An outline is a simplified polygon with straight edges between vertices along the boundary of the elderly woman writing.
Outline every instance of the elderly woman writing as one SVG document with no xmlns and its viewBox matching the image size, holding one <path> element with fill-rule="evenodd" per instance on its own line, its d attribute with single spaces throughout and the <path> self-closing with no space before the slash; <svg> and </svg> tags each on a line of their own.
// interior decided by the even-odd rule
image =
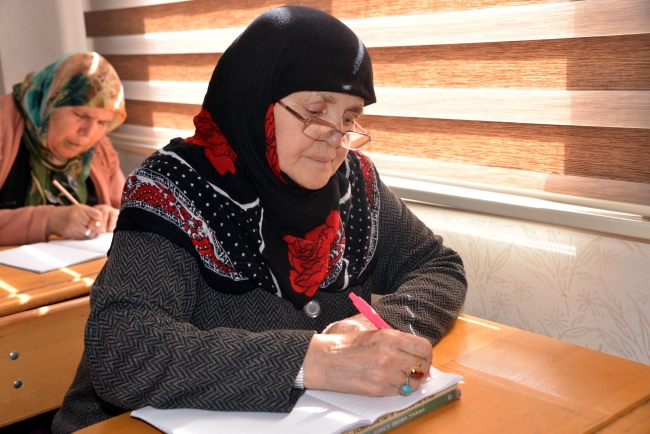
<svg viewBox="0 0 650 434">
<path fill-rule="evenodd" d="M 397 395 L 409 378 L 407 372 L 420 361 L 428 371 L 433 347 L 457 317 L 467 289 L 461 258 L 433 235 L 381 181 L 371 161 L 357 149 L 372 139 L 359 124 L 364 106 L 375 102 L 370 56 L 357 36 L 338 19 L 314 9 L 293 6 L 271 9 L 256 19 L 224 53 L 212 76 L 200 113 L 195 117 L 196 135 L 187 139 L 176 139 L 146 160 L 127 180 L 122 197 L 122 206 L 109 259 L 91 291 L 91 312 L 85 334 L 85 350 L 75 379 L 54 422 L 54 432 L 68 432 L 130 410 L 143 407 L 280 412 L 289 412 L 305 389 L 324 389 L 374 396 Z M 385 295 L 374 307 L 393 329 L 378 330 L 357 312 L 347 296 L 351 291 L 369 301 L 372 292 Z M 416 389 L 420 382 L 415 375 L 409 384 Z"/>
<path fill-rule="evenodd" d="M 21 244 L 44 241 L 52 234 L 67 238 L 91 238 L 100 233 L 113 230 L 117 219 L 121 192 L 124 182 L 117 155 L 105 134 L 123 122 L 126 116 L 121 82 L 112 66 L 97 53 L 80 52 L 64 56 L 42 70 L 28 74 L 24 81 L 14 86 L 13 94 L 0 97 L 0 245 Z"/>
</svg>

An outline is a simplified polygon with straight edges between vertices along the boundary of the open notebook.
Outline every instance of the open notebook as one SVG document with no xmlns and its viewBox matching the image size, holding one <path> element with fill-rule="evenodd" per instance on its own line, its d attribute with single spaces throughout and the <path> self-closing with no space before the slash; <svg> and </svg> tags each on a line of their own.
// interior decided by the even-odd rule
<svg viewBox="0 0 650 434">
<path fill-rule="evenodd" d="M 240 412 L 224 412 L 190 409 L 179 409 L 161 410 L 150 407 L 146 407 L 132 412 L 131 416 L 140 419 L 169 434 L 211 434 L 216 432 L 228 434 L 288 433 L 305 432 L 312 434 L 338 434 L 355 428 L 372 424 L 383 415 L 402 410 L 415 405 L 422 400 L 453 386 L 463 379 L 461 376 L 441 372 L 432 367 L 431 376 L 419 389 L 409 396 L 369 397 L 328 391 L 310 390 L 303 395 L 290 413 Z M 455 394 L 444 402 L 457 398 L 460 394 Z"/>
<path fill-rule="evenodd" d="M 0 264 L 6 265 L 39 273 L 50 271 L 104 257 L 106 256 L 112 241 L 113 233 L 107 233 L 88 240 L 56 240 L 25 245 L 15 248 L 0 251 Z"/>
</svg>

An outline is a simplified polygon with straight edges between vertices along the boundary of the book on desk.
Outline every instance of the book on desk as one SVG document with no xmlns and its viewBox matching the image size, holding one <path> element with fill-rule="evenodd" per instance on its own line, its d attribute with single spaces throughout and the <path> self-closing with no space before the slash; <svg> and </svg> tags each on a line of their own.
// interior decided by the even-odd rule
<svg viewBox="0 0 650 434">
<path fill-rule="evenodd" d="M 308 390 L 300 397 L 293 410 L 289 413 L 245 412 L 225 412 L 191 409 L 174 409 L 164 410 L 147 407 L 132 412 L 131 416 L 142 420 L 167 433 L 204 434 L 216 432 L 241 434 L 265 432 L 269 433 L 308 432 L 312 434 L 376 434 L 386 432 L 460 397 L 460 390 L 457 383 L 464 378 L 458 375 L 441 372 L 431 367 L 431 377 L 421 383 L 420 388 L 408 396 L 370 397 L 320 390 Z"/>
</svg>

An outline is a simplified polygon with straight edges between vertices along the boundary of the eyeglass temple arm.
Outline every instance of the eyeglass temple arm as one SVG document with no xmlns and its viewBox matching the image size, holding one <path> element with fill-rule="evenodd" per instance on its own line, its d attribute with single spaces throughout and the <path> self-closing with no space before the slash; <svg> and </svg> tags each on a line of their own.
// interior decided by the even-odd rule
<svg viewBox="0 0 650 434">
<path fill-rule="evenodd" d="M 350 131 L 356 133 L 361 134 L 368 137 L 370 142 L 372 140 L 371 137 L 360 124 L 356 121 L 355 122 L 355 126 L 359 128 L 362 131 Z"/>
<path fill-rule="evenodd" d="M 278 103 L 279 104 L 295 116 L 304 121 L 304 122 L 308 122 L 310 119 L 308 119 L 304 118 L 301 114 L 297 112 L 290 107 L 286 105 L 283 101 L 279 100 Z"/>
</svg>

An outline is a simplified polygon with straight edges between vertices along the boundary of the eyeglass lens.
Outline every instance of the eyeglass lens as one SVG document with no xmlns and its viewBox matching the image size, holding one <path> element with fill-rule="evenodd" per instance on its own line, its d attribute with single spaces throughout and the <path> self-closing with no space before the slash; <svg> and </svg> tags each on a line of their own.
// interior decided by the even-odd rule
<svg viewBox="0 0 650 434">
<path fill-rule="evenodd" d="M 326 122 L 315 119 L 307 123 L 303 129 L 303 133 L 312 139 L 331 142 L 333 141 L 348 149 L 357 149 L 366 144 L 369 140 L 367 136 L 354 132 L 349 131 L 344 134 L 339 131 L 332 125 Z"/>
</svg>

